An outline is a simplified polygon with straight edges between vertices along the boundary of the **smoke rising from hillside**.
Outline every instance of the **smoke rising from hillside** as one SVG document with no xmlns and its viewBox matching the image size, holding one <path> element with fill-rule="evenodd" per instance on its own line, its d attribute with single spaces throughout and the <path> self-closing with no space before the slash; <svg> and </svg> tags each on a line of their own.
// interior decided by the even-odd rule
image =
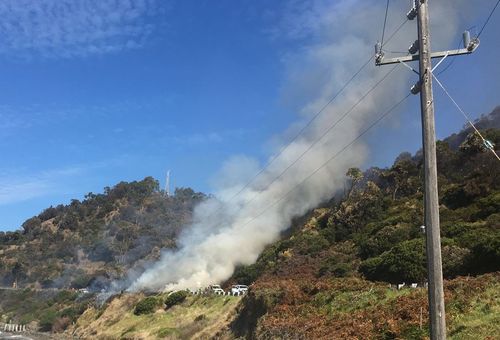
<svg viewBox="0 0 500 340">
<path fill-rule="evenodd" d="M 263 166 L 253 159 L 241 156 L 228 160 L 217 177 L 228 180 L 218 182 L 217 198 L 209 199 L 195 209 L 193 222 L 178 240 L 178 250 L 164 252 L 159 260 L 133 281 L 129 290 L 151 290 L 196 288 L 220 282 L 230 277 L 237 265 L 253 263 L 266 245 L 276 240 L 282 231 L 288 228 L 292 219 L 303 214 L 331 196 L 344 185 L 346 169 L 362 166 L 370 148 L 362 143 L 356 143 L 284 199 L 274 204 L 307 176 L 357 136 L 362 129 L 406 94 L 414 78 L 408 70 L 400 67 L 331 132 L 296 164 L 277 180 L 269 184 L 298 157 L 334 122 L 342 115 L 379 79 L 390 70 L 369 65 L 348 89 L 329 106 L 307 131 L 287 148 L 259 178 L 234 199 L 230 199 Z M 293 1 L 271 34 L 276 39 L 290 39 L 302 46 L 294 53 L 287 54 L 283 60 L 288 76 L 282 90 L 282 101 L 302 114 L 299 121 L 277 138 L 279 147 L 274 153 L 278 152 L 311 116 L 315 114 L 369 57 L 377 40 L 385 8 L 376 1 Z M 432 6 L 434 34 L 433 45 L 450 47 L 458 36 L 458 9 L 464 9 L 467 1 L 439 2 Z M 409 22 L 386 47 L 403 50 L 416 36 L 415 22 Z M 408 1 L 392 5 L 386 37 L 401 23 L 407 10 Z M 445 16 L 447 20 L 435 20 Z"/>
</svg>

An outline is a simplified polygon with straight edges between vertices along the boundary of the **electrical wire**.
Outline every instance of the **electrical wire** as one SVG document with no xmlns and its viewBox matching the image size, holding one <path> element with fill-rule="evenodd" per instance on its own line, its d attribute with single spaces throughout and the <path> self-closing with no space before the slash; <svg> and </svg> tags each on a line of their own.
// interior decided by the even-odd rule
<svg viewBox="0 0 500 340">
<path fill-rule="evenodd" d="M 396 65 L 391 68 L 389 72 L 388 72 L 369 89 L 363 96 L 359 98 L 353 106 L 349 109 L 338 119 L 325 130 L 319 137 L 315 139 L 313 143 L 306 149 L 291 163 L 277 176 L 270 182 L 266 184 L 266 188 L 273 184 L 278 180 L 291 168 L 297 163 L 314 147 L 326 136 L 356 108 L 359 104 L 383 82 L 389 77 L 389 75 L 400 65 Z M 257 197 L 258 191 L 246 202 L 247 204 L 253 201 Z"/>
<path fill-rule="evenodd" d="M 454 63 L 456 59 L 457 58 L 451 58 L 451 60 L 442 70 L 437 73 L 437 75 L 440 75 L 449 69 Z M 460 47 L 461 42 L 462 38 L 460 38 L 456 49 L 458 50 Z"/>
<path fill-rule="evenodd" d="M 277 200 L 270 204 L 263 210 L 257 215 L 252 218 L 243 224 L 242 227 L 246 226 L 263 215 L 270 209 L 279 203 L 284 200 L 294 191 L 311 178 L 322 169 L 346 150 L 368 132 L 411 96 L 411 92 L 386 111 L 380 116 L 371 124 L 366 128 L 356 137 L 347 144 L 341 149 L 333 155 L 321 165 L 312 172 Z"/>
<path fill-rule="evenodd" d="M 270 165 L 286 151 L 311 125 L 324 111 L 354 80 L 373 59 L 376 57 L 372 55 L 369 59 L 364 62 L 361 66 L 333 96 L 329 100 L 325 105 L 321 107 L 319 111 L 314 114 L 310 119 L 292 139 L 276 154 L 253 176 L 234 194 L 228 199 L 222 202 L 227 202 L 231 201 L 243 192 L 247 188 L 263 173 L 268 169 Z M 409 20 L 406 18 L 395 30 L 386 41 L 383 46 L 390 42 L 394 37 Z M 215 210 L 209 217 L 214 215 L 223 209 L 222 205 L 220 208 Z"/>
<path fill-rule="evenodd" d="M 454 99 L 447 90 L 444 86 L 434 74 L 432 74 L 433 77 L 444 92 L 462 114 L 470 125 L 475 131 L 481 139 L 486 147 L 488 149 L 493 153 L 496 158 L 500 161 L 500 156 L 496 153 L 494 148 L 488 140 L 487 141 L 473 123 L 471 119 L 470 118 Z"/>
<path fill-rule="evenodd" d="M 360 138 L 364 135 L 410 96 L 409 94 L 393 106 L 368 127 L 359 135 L 335 154 L 319 167 L 301 181 L 279 199 L 266 207 L 263 211 L 245 223 L 244 222 L 243 226 L 247 225 L 255 220 L 277 204 L 286 199 L 289 195 L 323 168 L 330 162 L 337 157 Z M 350 109 L 338 120 L 333 125 L 328 128 L 322 136 L 311 144 L 308 149 L 296 159 L 279 175 L 271 182 L 268 186 L 276 181 L 290 168 L 295 164 L 330 131 L 342 120 L 371 92 L 384 80 L 388 77 L 388 76 L 397 67 L 395 66 Z M 432 75 L 439 85 L 454 104 L 463 115 L 475 131 L 480 137 L 485 145 L 488 146 L 488 142 L 482 135 L 462 108 L 458 104 L 449 93 L 444 86 L 434 74 Z M 390 37 L 384 45 L 385 30 L 389 4 L 389 0 L 387 0 L 383 31 L 382 35 L 381 46 L 386 45 L 404 25 L 409 20 L 407 19 L 403 22 Z M 498 0 L 479 33 L 477 39 L 481 35 L 484 29 L 487 25 L 497 7 L 500 2 L 500 0 Z M 499 161 L 500 158 L 492 147 L 488 147 Z M 450 67 L 454 63 L 450 63 L 440 74 Z M 366 65 L 372 58 L 371 57 L 361 69 L 365 67 Z M 247 203 L 255 199 L 255 196 Z M 331 103 L 329 102 L 322 110 Z"/>
<path fill-rule="evenodd" d="M 381 45 L 385 44 L 384 43 L 385 32 L 388 15 L 389 5 L 390 0 L 387 0 L 386 6 L 385 15 L 383 26 L 381 41 Z"/>
<path fill-rule="evenodd" d="M 494 13 L 500 2 L 500 0 L 497 1 L 497 2 L 491 11 L 488 17 L 482 27 L 477 37 L 478 38 L 480 37 L 483 31 L 489 22 L 491 18 Z"/>
<path fill-rule="evenodd" d="M 457 58 L 451 58 L 451 60 L 446 66 L 446 67 L 436 74 L 438 75 L 438 76 L 445 72 L 451 67 L 452 67 L 454 63 Z M 459 49 L 461 44 L 462 44 L 462 38 L 461 36 L 458 40 L 456 50 L 458 50 Z M 474 30 L 475 30 L 476 26 L 475 25 L 466 29 L 467 31 Z"/>
<path fill-rule="evenodd" d="M 264 214 L 270 209 L 285 199 L 294 191 L 318 172 L 326 166 L 330 162 L 337 157 L 371 129 L 407 99 L 411 95 L 409 94 L 384 113 L 374 122 L 364 130 L 354 139 L 335 154 L 319 167 L 297 184 L 280 198 L 269 205 L 257 215 L 246 222 L 241 226 L 246 226 Z M 448 96 L 478 134 L 486 145 L 486 140 L 477 129 L 467 115 L 451 96 L 434 74 L 432 75 L 434 78 Z M 478 35 L 479 36 L 482 32 L 490 19 L 500 0 L 499 0 L 490 14 L 486 22 Z M 397 31 L 408 21 L 406 20 L 398 27 Z M 500 158 L 493 149 L 490 149 L 499 160 Z M 302 156 L 301 156 L 293 163 L 296 163 Z M 393 68 L 386 76 L 394 70 Z M 393 34 L 391 38 L 395 35 Z"/>
<path fill-rule="evenodd" d="M 402 28 L 409 20 L 410 19 L 406 18 L 405 19 L 396 29 L 390 36 L 384 44 L 381 44 L 381 47 L 383 47 L 389 43 L 393 38 Z"/>
<path fill-rule="evenodd" d="M 336 126 L 352 112 L 361 102 L 383 82 L 384 82 L 389 76 L 399 65 L 395 65 L 380 79 L 361 97 L 357 100 L 355 104 L 348 110 L 337 120 L 327 128 L 319 138 L 315 138 L 317 139 L 291 163 L 278 175 L 270 182 L 266 184 L 267 188 L 278 180 L 291 168 L 298 162 L 317 144 Z M 252 197 L 244 202 L 245 204 L 249 204 L 257 198 L 260 192 L 255 192 Z M 394 110 L 402 101 L 392 107 L 388 112 Z M 229 218 L 227 216 L 223 222 L 229 222 Z M 356 138 L 356 140 L 360 138 L 366 131 Z M 243 210 L 243 208 L 240 208 L 236 211 L 239 212 Z M 340 151 L 341 152 L 350 145 L 350 144 Z M 405 99 L 411 95 L 409 94 Z M 216 212 L 220 211 L 219 208 Z"/>
<path fill-rule="evenodd" d="M 335 94 L 326 104 L 322 106 L 320 110 L 315 113 L 314 115 L 289 142 L 285 146 L 267 162 L 265 166 L 258 171 L 246 184 L 227 201 L 230 201 L 236 197 L 240 194 L 253 183 L 255 179 L 259 177 L 264 171 L 268 169 L 270 165 L 286 151 L 311 125 L 324 111 L 350 84 L 372 60 L 373 56 L 372 55 L 353 75 Z"/>
</svg>

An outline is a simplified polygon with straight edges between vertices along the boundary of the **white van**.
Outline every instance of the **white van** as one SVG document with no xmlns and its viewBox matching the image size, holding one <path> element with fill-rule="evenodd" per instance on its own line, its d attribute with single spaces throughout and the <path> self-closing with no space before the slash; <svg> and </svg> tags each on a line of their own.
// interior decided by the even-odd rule
<svg viewBox="0 0 500 340">
<path fill-rule="evenodd" d="M 233 285 L 231 288 L 231 293 L 234 294 L 243 294 L 247 292 L 248 290 L 248 286 L 244 285 Z"/>
</svg>

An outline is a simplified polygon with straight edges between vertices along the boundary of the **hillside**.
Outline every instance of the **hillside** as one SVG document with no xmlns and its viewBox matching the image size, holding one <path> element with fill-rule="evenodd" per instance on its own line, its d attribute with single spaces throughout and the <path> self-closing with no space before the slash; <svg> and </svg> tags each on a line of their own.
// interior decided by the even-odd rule
<svg viewBox="0 0 500 340">
<path fill-rule="evenodd" d="M 286 279 L 267 277 L 258 280 L 247 297 L 199 296 L 189 296 L 182 302 L 170 308 L 164 308 L 161 302 L 150 312 L 142 315 L 135 315 L 134 310 L 138 303 L 145 300 L 143 294 L 124 294 L 117 296 L 101 308 L 91 307 L 79 318 L 75 325 L 68 328 L 66 334 L 82 338 L 117 339 L 268 339 L 424 339 L 428 333 L 425 317 L 427 305 L 427 294 L 425 288 L 399 290 L 388 288 L 386 284 L 370 282 L 359 278 L 318 278 L 298 277 Z M 486 339 L 492 335 L 500 333 L 500 303 L 498 295 L 500 288 L 500 273 L 472 277 L 461 277 L 445 282 L 448 330 L 451 339 Z M 166 299 L 167 294 L 158 294 L 153 297 L 162 302 Z"/>
<path fill-rule="evenodd" d="M 427 306 L 425 248 L 422 226 L 423 174 L 421 153 L 401 153 L 391 167 L 347 170 L 345 192 L 295 220 L 280 240 L 268 246 L 253 265 L 238 267 L 231 278 L 222 285 L 226 288 L 233 283 L 251 284 L 249 294 L 243 297 L 188 296 L 172 307 L 164 306 L 169 294 L 118 294 L 102 304 L 92 295 L 80 295 L 71 291 L 44 299 L 42 293 L 30 289 L 5 292 L 0 308 L 3 320 L 27 321 L 42 329 L 85 338 L 115 339 L 193 338 L 300 339 L 360 338 L 365 339 L 423 339 L 428 332 L 425 316 Z M 206 197 L 189 189 L 179 189 L 173 197 L 164 197 L 155 180 L 147 178 L 141 182 L 121 183 L 99 195 L 89 194 L 85 201 L 49 209 L 24 223 L 22 231 L 4 235 L 1 244 L 2 279 L 9 285 L 16 280 L 21 285 L 33 287 L 54 285 L 63 282 L 59 287 L 97 286 L 133 267 L 139 270 L 143 261 L 154 258 L 160 247 L 175 247 L 175 239 L 184 224 L 188 222 L 194 205 Z M 466 129 L 437 143 L 443 262 L 449 336 L 454 339 L 493 339 L 500 331 L 500 168 L 497 161 L 471 132 Z M 500 145 L 500 129 L 496 127 L 500 109 L 479 120 L 484 135 L 496 145 Z M 147 313 L 136 315 L 137 305 L 152 304 Z M 28 296 L 30 308 L 18 302 Z M 73 249 L 66 257 L 56 253 Z M 405 288 L 399 291 L 395 285 L 405 282 Z M 415 282 L 419 288 L 408 288 Z M 51 282 L 43 282 L 44 274 Z"/>
<path fill-rule="evenodd" d="M 141 181 L 128 183 L 123 181 L 111 188 L 105 188 L 103 194 L 88 193 L 83 201 L 72 200 L 70 204 L 51 207 L 24 222 L 21 230 L 14 232 L 0 233 L 0 285 L 10 287 L 15 284 L 19 287 L 46 288 L 81 288 L 89 286 L 98 291 L 112 280 L 121 277 L 130 267 L 140 271 L 144 261 L 157 259 L 161 248 L 174 248 L 176 238 L 183 227 L 190 222 L 192 210 L 205 196 L 188 188 L 177 189 L 173 196 L 167 197 L 160 191 L 158 182 L 150 176 Z"/>
<path fill-rule="evenodd" d="M 288 235 L 265 250 L 254 265 L 238 267 L 230 281 L 252 284 L 252 292 L 244 300 L 233 328 L 236 335 L 251 338 L 399 338 L 420 339 L 428 332 L 425 319 L 421 330 L 419 323 L 420 307 L 427 308 L 426 290 L 421 288 L 397 291 L 394 284 L 414 283 L 423 288 L 426 278 L 425 239 L 421 229 L 423 222 L 422 190 L 423 176 L 421 154 L 402 153 L 388 169 L 371 168 L 364 172 L 350 168 L 346 175 L 350 184 L 343 198 L 330 201 L 297 221 Z M 483 338 L 500 334 L 498 314 L 500 307 L 498 276 L 500 269 L 500 168 L 497 161 L 474 134 L 463 131 L 437 144 L 443 264 L 446 287 L 449 333 L 456 339 Z M 488 128 L 482 131 L 497 146 L 500 142 L 500 129 Z M 496 109 L 492 114 L 481 119 L 482 126 L 489 121 L 497 121 L 500 110 Z"/>
</svg>

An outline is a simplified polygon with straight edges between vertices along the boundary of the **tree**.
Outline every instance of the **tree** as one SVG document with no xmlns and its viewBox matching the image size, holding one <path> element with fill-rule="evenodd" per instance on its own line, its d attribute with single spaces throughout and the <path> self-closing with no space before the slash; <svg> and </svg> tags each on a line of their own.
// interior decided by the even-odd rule
<svg viewBox="0 0 500 340">
<path fill-rule="evenodd" d="M 39 231 L 42 222 L 40 218 L 35 216 L 25 221 L 22 225 L 23 230 L 24 234 L 31 234 L 31 235 L 35 234 Z"/>
<path fill-rule="evenodd" d="M 165 301 L 166 309 L 170 308 L 175 305 L 182 303 L 187 297 L 188 296 L 188 292 L 186 291 L 178 291 L 171 293 L 166 299 Z"/>
<path fill-rule="evenodd" d="M 354 168 L 349 168 L 346 174 L 346 176 L 350 178 L 350 181 L 351 185 L 348 194 L 348 196 L 350 196 L 353 190 L 357 183 L 358 183 L 363 179 L 363 175 L 362 171 L 358 168 L 352 167 Z"/>
<path fill-rule="evenodd" d="M 149 296 L 151 297 L 147 297 L 139 302 L 135 307 L 134 312 L 135 315 L 149 314 L 153 313 L 158 306 L 159 304 L 159 300 L 155 297 Z"/>
<path fill-rule="evenodd" d="M 472 132 L 467 135 L 467 136 L 465 140 L 461 143 L 459 147 L 460 151 L 468 155 L 478 153 L 483 151 L 484 150 L 484 146 L 482 141 L 480 137 L 478 136 L 476 132 Z"/>
<path fill-rule="evenodd" d="M 396 200 L 398 192 L 400 192 L 404 195 L 414 194 L 417 189 L 418 185 L 418 181 L 411 180 L 412 177 L 418 176 L 418 169 L 415 163 L 410 159 L 404 158 L 397 162 L 392 166 L 390 170 L 384 172 L 382 175 L 383 178 L 389 181 L 393 187 L 392 198 L 394 200 Z"/>
</svg>

